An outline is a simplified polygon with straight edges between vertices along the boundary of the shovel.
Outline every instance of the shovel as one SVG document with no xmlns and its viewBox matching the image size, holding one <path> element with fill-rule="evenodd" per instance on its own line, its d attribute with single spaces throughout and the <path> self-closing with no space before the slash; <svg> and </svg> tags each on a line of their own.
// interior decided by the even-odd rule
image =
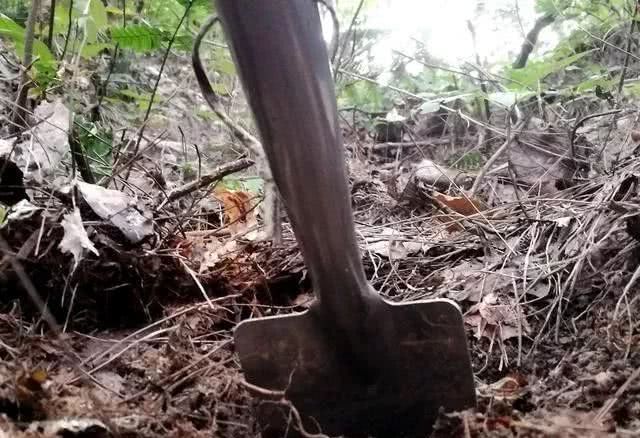
<svg viewBox="0 0 640 438">
<path fill-rule="evenodd" d="M 426 436 L 440 412 L 464 410 L 475 406 L 475 388 L 461 312 L 452 301 L 434 300 L 395 304 L 384 300 L 368 285 L 357 244 L 333 82 L 317 4 L 314 0 L 216 0 L 216 8 L 224 29 L 275 180 L 308 269 L 317 299 L 305 313 L 247 320 L 237 325 L 234 335 L 236 348 L 246 380 L 252 385 L 271 391 L 283 391 L 288 404 L 268 399 L 261 390 L 257 410 L 263 437 L 292 437 L 322 434 L 333 436 L 393 438 Z"/>
</svg>

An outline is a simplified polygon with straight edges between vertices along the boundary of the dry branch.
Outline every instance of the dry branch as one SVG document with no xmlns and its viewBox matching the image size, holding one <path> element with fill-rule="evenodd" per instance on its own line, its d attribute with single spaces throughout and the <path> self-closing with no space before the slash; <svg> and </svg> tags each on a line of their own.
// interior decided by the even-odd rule
<svg viewBox="0 0 640 438">
<path fill-rule="evenodd" d="M 192 192 L 215 182 L 232 173 L 240 171 L 249 167 L 255 163 L 247 158 L 243 158 L 222 165 L 215 168 L 212 173 L 202 176 L 198 179 L 190 182 L 174 189 L 167 193 L 166 198 L 161 204 L 160 208 L 168 202 L 174 201 Z"/>
</svg>

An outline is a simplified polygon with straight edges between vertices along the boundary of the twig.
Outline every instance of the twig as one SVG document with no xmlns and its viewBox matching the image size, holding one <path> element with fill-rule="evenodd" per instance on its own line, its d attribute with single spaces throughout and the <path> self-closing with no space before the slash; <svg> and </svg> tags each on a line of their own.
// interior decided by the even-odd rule
<svg viewBox="0 0 640 438">
<path fill-rule="evenodd" d="M 303 425 L 301 416 L 297 408 L 285 397 L 285 391 L 273 390 L 269 390 L 252 384 L 243 379 L 239 379 L 238 382 L 254 393 L 260 394 L 261 396 L 271 398 L 276 400 L 269 402 L 277 403 L 289 408 L 291 414 L 294 418 L 296 423 L 296 427 L 299 433 L 305 438 L 330 438 L 329 436 L 321 433 L 316 434 L 307 432 Z"/>
<path fill-rule="evenodd" d="M 480 81 L 480 79 L 467 72 L 460 70 L 455 69 L 426 62 L 422 60 L 418 59 L 413 56 L 404 53 L 394 48 L 393 53 L 397 54 L 410 60 L 420 64 L 428 68 L 440 70 L 454 74 L 463 76 L 467 77 L 473 81 Z M 497 83 L 498 81 L 494 79 L 487 79 L 487 81 L 493 82 Z"/>
<path fill-rule="evenodd" d="M 331 61 L 334 62 L 334 82 L 338 72 L 340 68 L 341 62 L 351 33 L 364 3 L 364 0 L 360 0 L 360 1 L 353 15 L 349 26 L 344 36 L 343 42 L 340 48 L 340 51 L 337 57 L 333 56 Z M 336 33 L 340 30 L 336 29 Z"/>
<path fill-rule="evenodd" d="M 53 51 L 53 32 L 55 16 L 56 2 L 56 0 L 51 0 L 50 6 L 49 21 L 49 26 L 47 40 L 47 45 L 50 50 Z"/>
<path fill-rule="evenodd" d="M 570 149 L 572 158 L 576 158 L 574 143 L 577 130 L 582 125 L 587 121 L 591 119 L 608 115 L 620 113 L 623 109 L 616 109 L 607 111 L 588 115 L 579 120 L 574 126 L 570 134 Z"/>
<path fill-rule="evenodd" d="M 488 92 L 485 81 L 481 79 L 480 83 L 480 87 L 483 94 L 483 101 L 485 113 L 485 122 L 489 122 L 491 114 L 490 109 L 488 97 Z M 476 37 L 475 29 L 471 20 L 467 20 L 467 26 L 472 38 L 472 41 L 475 54 L 476 64 L 481 68 L 481 62 L 480 57 L 478 51 Z"/>
<path fill-rule="evenodd" d="M 25 31 L 24 42 L 21 77 L 12 117 L 12 124 L 10 128 L 10 133 L 15 134 L 27 126 L 26 115 L 23 109 L 26 105 L 29 87 L 31 81 L 29 77 L 27 66 L 31 66 L 33 59 L 33 50 L 34 36 L 37 17 L 39 13 L 41 2 L 40 0 L 32 0 L 31 7 L 27 20 Z"/>
<path fill-rule="evenodd" d="M 170 52 L 178 32 L 187 16 L 193 4 L 193 0 L 191 0 L 186 6 L 184 12 L 169 41 L 163 56 L 160 67 L 149 101 L 138 136 L 134 150 L 134 155 L 136 155 L 141 143 L 146 125 L 152 109 L 162 75 Z M 128 172 L 125 178 L 128 179 Z"/>
<path fill-rule="evenodd" d="M 185 260 L 180 259 L 180 262 L 187 273 L 191 276 L 194 281 L 196 285 L 203 295 L 206 301 L 209 305 L 211 309 L 215 311 L 216 309 L 213 305 L 210 299 L 201 283 L 198 279 L 196 273 L 183 261 Z"/>
<path fill-rule="evenodd" d="M 602 422 L 608 413 L 623 394 L 629 387 L 634 380 L 640 376 L 640 366 L 633 371 L 629 377 L 620 387 L 616 392 L 612 398 L 608 399 L 599 411 L 594 420 L 598 422 Z"/>
<path fill-rule="evenodd" d="M 34 306 L 39 310 L 43 319 L 56 338 L 75 371 L 79 373 L 79 379 L 88 382 L 100 383 L 90 378 L 89 374 L 80 366 L 78 356 L 74 353 L 69 341 L 62 334 L 61 328 L 36 289 L 33 283 L 27 274 L 22 264 L 13 253 L 4 237 L 0 236 L 0 249 L 8 258 L 14 272 L 27 293 Z M 109 428 L 111 433 L 116 437 L 120 436 L 116 427 L 107 416 L 100 414 L 105 412 L 102 408 L 102 402 L 96 397 L 89 395 L 95 405 L 96 411 L 100 419 Z"/>
<path fill-rule="evenodd" d="M 637 23 L 636 19 L 640 5 L 636 1 L 633 10 L 634 8 L 633 14 L 631 19 L 631 23 L 629 33 L 627 40 L 627 47 L 622 70 L 620 76 L 618 87 L 618 99 L 620 99 L 628 66 L 629 65 L 631 49 L 634 42 L 633 38 L 633 34 Z"/>
<path fill-rule="evenodd" d="M 386 88 L 419 100 L 422 101 L 426 101 L 427 99 L 414 93 L 408 91 L 394 86 L 382 83 L 374 79 L 352 72 L 340 68 L 340 69 L 335 70 L 357 79 L 366 81 L 374 84 L 382 88 Z"/>
<path fill-rule="evenodd" d="M 65 58 L 68 47 L 69 40 L 71 35 L 71 29 L 73 21 L 72 18 L 72 14 L 74 7 L 74 0 L 70 0 L 69 4 L 68 13 L 68 23 L 67 30 L 65 38 L 65 42 L 61 56 L 61 61 L 64 62 L 64 58 Z"/>
<path fill-rule="evenodd" d="M 392 148 L 407 148 L 425 146 L 434 146 L 441 145 L 450 143 L 448 139 L 431 139 L 433 140 L 410 142 L 390 142 L 374 144 L 371 148 L 374 151 L 387 149 Z"/>
<path fill-rule="evenodd" d="M 107 88 L 112 74 L 114 70 L 119 50 L 119 43 L 116 43 L 114 48 L 113 53 L 106 78 L 104 82 L 101 86 L 97 104 L 96 105 L 96 111 L 100 111 L 101 106 L 103 100 L 107 93 Z"/>
<path fill-rule="evenodd" d="M 211 174 L 204 175 L 197 180 L 187 183 L 168 192 L 165 199 L 156 209 L 156 211 L 162 208 L 166 203 L 175 201 L 175 200 L 203 187 L 207 186 L 229 174 L 242 170 L 249 167 L 255 163 L 252 160 L 247 158 L 242 158 L 237 160 L 224 164 L 215 168 Z"/>
<path fill-rule="evenodd" d="M 623 291 L 616 304 L 613 316 L 614 321 L 618 316 L 620 307 L 623 300 L 626 300 L 629 293 L 632 289 L 635 284 L 640 277 L 640 264 L 635 270 L 626 286 Z"/>
<path fill-rule="evenodd" d="M 510 121 L 507 125 L 507 138 L 505 141 L 488 160 L 483 167 L 476 178 L 470 192 L 470 197 L 473 197 L 477 192 L 487 172 L 495 162 L 508 148 L 517 136 L 519 132 L 523 129 L 528 122 L 528 118 L 522 121 L 512 131 Z"/>
</svg>

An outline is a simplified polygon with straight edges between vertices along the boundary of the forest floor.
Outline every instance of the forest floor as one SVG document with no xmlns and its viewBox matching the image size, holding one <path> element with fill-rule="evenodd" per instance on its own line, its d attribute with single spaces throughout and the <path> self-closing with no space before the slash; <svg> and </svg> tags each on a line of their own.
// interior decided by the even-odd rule
<svg viewBox="0 0 640 438">
<path fill-rule="evenodd" d="M 121 226 L 99 215 L 85 187 L 73 200 L 57 184 L 71 175 L 68 157 L 62 156 L 55 181 L 36 181 L 29 188 L 31 208 L 6 219 L 1 231 L 4 254 L 0 276 L 0 437 L 246 437 L 259 436 L 250 396 L 234 350 L 232 329 L 246 318 L 303 311 L 309 305 L 313 292 L 293 234 L 285 220 L 282 243 L 275 244 L 259 240 L 251 169 L 240 172 L 237 180 L 216 191 L 193 191 L 176 200 L 162 203 L 163 195 L 197 178 L 187 172 L 215 173 L 216 167 L 243 158 L 229 146 L 229 136 L 205 114 L 197 89 L 180 59 L 172 60 L 158 94 L 167 99 L 155 110 L 140 153 L 127 174 L 129 183 L 108 186 L 135 200 L 153 229 L 142 241 L 132 243 Z M 615 146 L 616 166 L 606 161 L 607 154 L 591 154 L 588 173 L 567 183 L 537 161 L 543 172 L 526 174 L 516 190 L 510 175 L 488 174 L 475 198 L 482 207 L 464 212 L 472 201 L 453 184 L 436 192 L 423 184 L 430 178 L 419 170 L 445 164 L 441 158 L 476 148 L 476 134 L 467 133 L 457 149 L 441 141 L 447 134 L 421 139 L 421 145 L 377 146 L 370 138 L 360 139 L 345 124 L 345 140 L 360 247 L 369 281 L 383 296 L 395 302 L 445 297 L 457 301 L 463 312 L 476 384 L 478 408 L 439 417 L 432 437 L 571 437 L 640 436 L 640 302 L 638 293 L 640 224 L 637 219 L 640 158 L 635 156 L 634 121 L 629 113 L 586 122 L 580 130 L 592 150 L 603 150 L 606 141 Z M 530 137 L 522 135 L 509 160 L 524 169 L 527 143 L 541 144 L 543 128 L 531 128 Z M 68 227 L 76 202 L 93 247 Z M 113 120 L 123 111 L 119 103 L 105 103 L 104 113 Z M 456 172 L 472 179 L 478 176 L 478 168 Z M 52 315 L 43 314 L 35 297 L 45 302 Z M 64 254 L 59 244 L 65 238 L 72 254 Z M 505 139 L 495 140 L 494 151 Z M 246 216 L 230 213 L 233 207 Z"/>
</svg>

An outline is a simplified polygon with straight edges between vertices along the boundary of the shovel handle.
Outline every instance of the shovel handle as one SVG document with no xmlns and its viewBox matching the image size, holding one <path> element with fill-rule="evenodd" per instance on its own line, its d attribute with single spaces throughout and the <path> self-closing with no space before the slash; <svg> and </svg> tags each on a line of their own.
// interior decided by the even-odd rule
<svg viewBox="0 0 640 438">
<path fill-rule="evenodd" d="M 357 244 L 340 127 L 338 122 L 336 97 L 317 5 L 314 0 L 216 0 L 217 9 L 246 95 L 254 116 L 267 158 L 307 266 L 314 286 L 319 312 L 331 318 L 331 323 L 344 327 L 367 311 L 368 305 L 380 299 L 367 282 Z"/>
</svg>

